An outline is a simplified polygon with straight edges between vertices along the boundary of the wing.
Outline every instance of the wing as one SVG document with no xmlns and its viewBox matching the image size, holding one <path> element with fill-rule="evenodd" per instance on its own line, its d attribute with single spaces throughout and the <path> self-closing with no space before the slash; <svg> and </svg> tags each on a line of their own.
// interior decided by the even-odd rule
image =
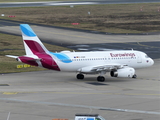
<svg viewBox="0 0 160 120">
<path fill-rule="evenodd" d="M 90 70 L 93 71 L 110 71 L 114 69 L 116 70 L 117 69 L 123 68 L 123 67 L 128 65 L 124 64 L 122 64 L 124 65 L 115 63 L 113 64 L 109 64 L 97 66 L 95 66 Z"/>
<path fill-rule="evenodd" d="M 108 72 L 112 70 L 116 70 L 125 67 L 123 66 L 128 66 L 125 64 L 111 63 L 113 64 L 107 64 L 94 66 L 90 66 L 84 67 L 80 69 L 78 69 L 78 72 L 85 73 L 97 73 L 103 71 Z"/>
</svg>

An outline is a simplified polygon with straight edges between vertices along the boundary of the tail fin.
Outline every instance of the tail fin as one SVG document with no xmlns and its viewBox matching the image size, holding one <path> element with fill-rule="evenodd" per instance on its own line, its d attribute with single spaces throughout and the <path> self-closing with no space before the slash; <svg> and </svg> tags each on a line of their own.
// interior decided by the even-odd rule
<svg viewBox="0 0 160 120">
<path fill-rule="evenodd" d="M 48 53 L 48 50 L 46 48 L 34 32 L 31 27 L 27 24 L 20 24 L 20 27 L 22 34 L 23 41 L 25 49 L 26 55 L 30 56 L 31 55 L 35 55 L 39 53 Z"/>
<path fill-rule="evenodd" d="M 6 55 L 7 57 L 16 58 L 17 61 L 25 63 L 31 65 L 42 67 L 49 69 L 60 71 L 60 69 L 56 62 L 55 62 L 54 58 L 52 58 L 51 54 L 49 52 L 42 43 L 34 32 L 28 24 L 21 24 L 20 27 L 22 34 L 22 36 L 23 40 L 26 53 L 26 55 L 22 56 L 16 56 L 10 55 Z"/>
</svg>

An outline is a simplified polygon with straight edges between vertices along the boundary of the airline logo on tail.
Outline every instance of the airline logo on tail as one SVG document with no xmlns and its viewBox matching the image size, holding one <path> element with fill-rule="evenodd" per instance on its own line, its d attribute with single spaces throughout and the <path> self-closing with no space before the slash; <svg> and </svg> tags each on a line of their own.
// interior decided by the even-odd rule
<svg viewBox="0 0 160 120">
<path fill-rule="evenodd" d="M 41 53 L 47 53 L 48 51 L 42 43 L 34 32 L 30 27 L 28 24 L 21 24 L 20 27 L 22 34 L 23 39 L 26 51 L 26 54 L 33 54 L 35 55 Z M 31 49 L 31 53 L 30 51 Z"/>
<path fill-rule="evenodd" d="M 21 56 L 17 58 L 17 60 L 22 62 L 28 64 L 36 66 L 43 67 L 49 69 L 60 71 L 60 69 L 56 62 L 52 57 L 50 54 L 50 53 L 45 47 L 34 32 L 30 27 L 28 24 L 21 24 L 20 27 L 22 34 L 25 50 L 26 51 L 26 55 L 25 56 Z"/>
<path fill-rule="evenodd" d="M 37 36 L 34 32 L 30 27 L 28 24 L 20 24 L 20 28 L 21 30 L 26 36 L 33 37 Z"/>
</svg>

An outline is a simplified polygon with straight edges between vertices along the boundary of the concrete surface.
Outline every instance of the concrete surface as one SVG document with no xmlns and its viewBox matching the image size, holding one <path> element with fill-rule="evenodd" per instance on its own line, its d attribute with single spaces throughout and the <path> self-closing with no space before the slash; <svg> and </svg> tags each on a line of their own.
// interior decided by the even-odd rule
<svg viewBox="0 0 160 120">
<path fill-rule="evenodd" d="M 28 120 L 28 119 L 35 120 L 51 120 L 54 118 L 65 118 L 73 120 L 76 113 L 97 113 L 101 115 L 108 120 L 159 120 L 160 116 L 160 74 L 160 61 L 158 58 L 155 62 L 154 66 L 146 69 L 140 69 L 136 71 L 138 76 L 138 79 L 120 78 L 112 78 L 108 75 L 106 75 L 106 81 L 102 83 L 96 82 L 96 75 L 90 76 L 88 74 L 84 80 L 77 80 L 75 77 L 76 73 L 67 73 L 51 71 L 28 72 L 24 73 L 20 73 L 6 74 L 0 75 L 0 115 L 2 120 L 6 119 L 9 112 L 11 112 L 10 119 L 13 120 L 21 120 L 19 119 Z"/>
</svg>

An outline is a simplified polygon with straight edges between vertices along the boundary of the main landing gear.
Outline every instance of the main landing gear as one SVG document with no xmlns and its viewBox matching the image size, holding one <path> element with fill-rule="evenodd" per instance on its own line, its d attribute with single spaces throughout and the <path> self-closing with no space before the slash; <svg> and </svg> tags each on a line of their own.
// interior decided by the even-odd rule
<svg viewBox="0 0 160 120">
<path fill-rule="evenodd" d="M 106 81 L 105 80 L 105 77 L 102 75 L 106 74 L 106 71 L 102 71 L 98 74 L 101 74 L 97 77 L 97 81 L 102 82 Z"/>
<path fill-rule="evenodd" d="M 98 76 L 97 79 L 97 81 L 102 82 L 106 81 L 105 80 L 105 77 L 101 76 Z"/>
<path fill-rule="evenodd" d="M 97 81 L 102 82 L 106 81 L 105 80 L 105 77 L 101 76 L 98 76 L 97 79 Z M 77 79 L 84 79 L 84 75 L 82 74 L 77 74 L 76 78 L 77 76 Z"/>
<path fill-rule="evenodd" d="M 77 74 L 77 79 L 84 79 L 84 75 L 82 74 Z"/>
</svg>

